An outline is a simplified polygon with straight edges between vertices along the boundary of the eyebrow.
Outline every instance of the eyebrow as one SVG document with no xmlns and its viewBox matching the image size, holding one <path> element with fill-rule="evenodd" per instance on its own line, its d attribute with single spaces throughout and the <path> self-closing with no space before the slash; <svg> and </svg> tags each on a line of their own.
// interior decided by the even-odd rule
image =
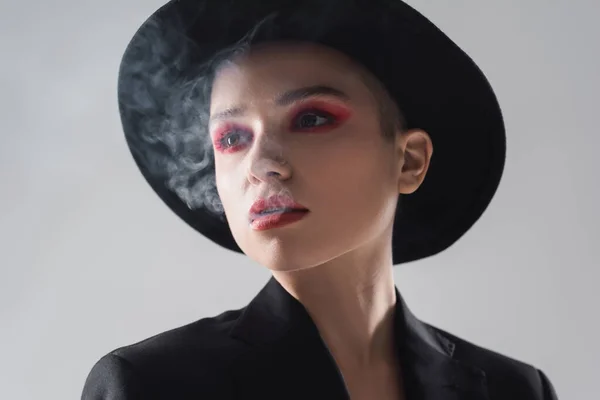
<svg viewBox="0 0 600 400">
<path fill-rule="evenodd" d="M 316 85 L 314 86 L 302 87 L 285 92 L 277 97 L 274 102 L 278 106 L 286 106 L 292 104 L 296 101 L 316 96 L 329 96 L 336 97 L 344 101 L 348 101 L 350 98 L 347 94 L 340 90 L 326 85 Z M 239 106 L 225 109 L 225 110 L 215 113 L 210 118 L 209 123 L 230 117 L 242 116 L 246 111 L 246 106 Z"/>
</svg>

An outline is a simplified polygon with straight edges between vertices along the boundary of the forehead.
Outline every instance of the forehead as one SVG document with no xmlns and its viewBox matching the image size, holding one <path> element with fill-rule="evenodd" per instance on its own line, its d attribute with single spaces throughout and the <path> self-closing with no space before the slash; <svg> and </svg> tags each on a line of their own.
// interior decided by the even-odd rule
<svg viewBox="0 0 600 400">
<path fill-rule="evenodd" d="M 324 46 L 308 43 L 285 43 L 264 45 L 254 48 L 249 52 L 229 62 L 219 69 L 214 81 L 211 99 L 211 110 L 227 105 L 232 102 L 245 101 L 250 98 L 253 102 L 268 101 L 284 91 L 314 85 L 325 85 L 340 90 L 347 94 L 353 102 L 357 102 L 369 95 L 368 89 L 361 79 L 361 67 L 348 57 L 337 51 Z"/>
</svg>

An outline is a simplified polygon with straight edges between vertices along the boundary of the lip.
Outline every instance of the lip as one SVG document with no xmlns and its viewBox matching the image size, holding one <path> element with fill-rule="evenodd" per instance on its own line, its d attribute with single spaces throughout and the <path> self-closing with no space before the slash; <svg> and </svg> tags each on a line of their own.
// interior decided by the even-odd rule
<svg viewBox="0 0 600 400">
<path fill-rule="evenodd" d="M 292 200 L 291 197 L 284 195 L 273 195 L 265 199 L 259 199 L 253 203 L 249 211 L 249 221 L 252 225 L 256 221 L 263 221 L 263 222 L 279 220 L 282 222 L 285 220 L 294 219 L 300 216 L 304 216 L 309 210 L 304 206 Z M 264 215 L 259 214 L 263 211 L 270 208 L 284 208 L 291 209 L 294 211 L 289 211 Z"/>
<path fill-rule="evenodd" d="M 307 210 L 306 207 L 292 200 L 289 196 L 283 195 L 273 195 L 265 199 L 259 199 L 253 203 L 249 211 L 250 217 L 255 218 L 260 217 L 259 213 L 269 208 L 288 208 L 296 210 Z"/>
<path fill-rule="evenodd" d="M 309 212 L 308 210 L 294 210 L 296 211 L 281 212 L 270 214 L 253 219 L 250 224 L 253 229 L 257 231 L 262 231 L 280 227 L 296 222 L 305 217 Z"/>
</svg>

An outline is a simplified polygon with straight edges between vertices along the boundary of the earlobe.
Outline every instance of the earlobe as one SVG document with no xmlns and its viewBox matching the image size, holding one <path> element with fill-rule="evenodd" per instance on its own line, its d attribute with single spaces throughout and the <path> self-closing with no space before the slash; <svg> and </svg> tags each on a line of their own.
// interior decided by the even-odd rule
<svg viewBox="0 0 600 400">
<path fill-rule="evenodd" d="M 399 194 L 410 194 L 416 191 L 420 186 L 424 180 L 429 166 L 433 151 L 433 146 L 429 135 L 425 131 L 418 129 L 414 129 L 403 133 L 400 140 L 402 156 L 400 158 L 400 167 L 401 169 L 398 184 Z"/>
</svg>

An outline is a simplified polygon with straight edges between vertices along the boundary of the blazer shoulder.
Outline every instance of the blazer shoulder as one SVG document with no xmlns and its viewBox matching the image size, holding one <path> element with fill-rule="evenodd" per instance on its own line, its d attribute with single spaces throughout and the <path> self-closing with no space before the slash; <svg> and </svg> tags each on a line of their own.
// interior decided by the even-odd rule
<svg viewBox="0 0 600 400">
<path fill-rule="evenodd" d="M 233 326 L 243 309 L 226 311 L 216 316 L 203 318 L 185 325 L 159 333 L 141 341 L 115 349 L 111 353 L 132 361 L 143 359 L 149 356 L 154 357 L 167 357 L 175 355 L 180 356 L 180 352 L 192 353 L 203 352 L 210 353 L 232 345 L 236 343 L 229 337 L 229 331 Z"/>
<path fill-rule="evenodd" d="M 86 380 L 83 392 L 82 399 L 142 399 L 167 398 L 176 394 L 181 398 L 209 396 L 219 395 L 215 398 L 229 398 L 227 393 L 231 390 L 229 367 L 236 357 L 245 351 L 244 344 L 229 337 L 229 331 L 244 309 L 226 311 L 218 316 L 201 319 L 183 326 L 160 333 L 138 342 L 118 348 L 106 354 L 95 363 Z"/>
<path fill-rule="evenodd" d="M 452 343 L 453 353 L 453 358 L 482 370 L 486 375 L 489 393 L 503 393 L 497 398 L 519 398 L 553 400 L 557 400 L 555 389 L 546 375 L 538 368 L 530 364 L 473 343 L 439 328 L 429 325 L 438 338 L 447 343 Z"/>
<path fill-rule="evenodd" d="M 127 360 L 136 365 L 151 365 L 156 362 L 167 363 L 175 362 L 180 363 L 184 360 L 191 359 L 196 361 L 200 358 L 209 361 L 224 360 L 228 354 L 233 354 L 235 347 L 242 348 L 238 342 L 229 336 L 229 332 L 244 309 L 226 311 L 217 316 L 203 318 L 194 322 L 157 334 L 141 341 L 115 349 L 111 353 Z"/>
</svg>

